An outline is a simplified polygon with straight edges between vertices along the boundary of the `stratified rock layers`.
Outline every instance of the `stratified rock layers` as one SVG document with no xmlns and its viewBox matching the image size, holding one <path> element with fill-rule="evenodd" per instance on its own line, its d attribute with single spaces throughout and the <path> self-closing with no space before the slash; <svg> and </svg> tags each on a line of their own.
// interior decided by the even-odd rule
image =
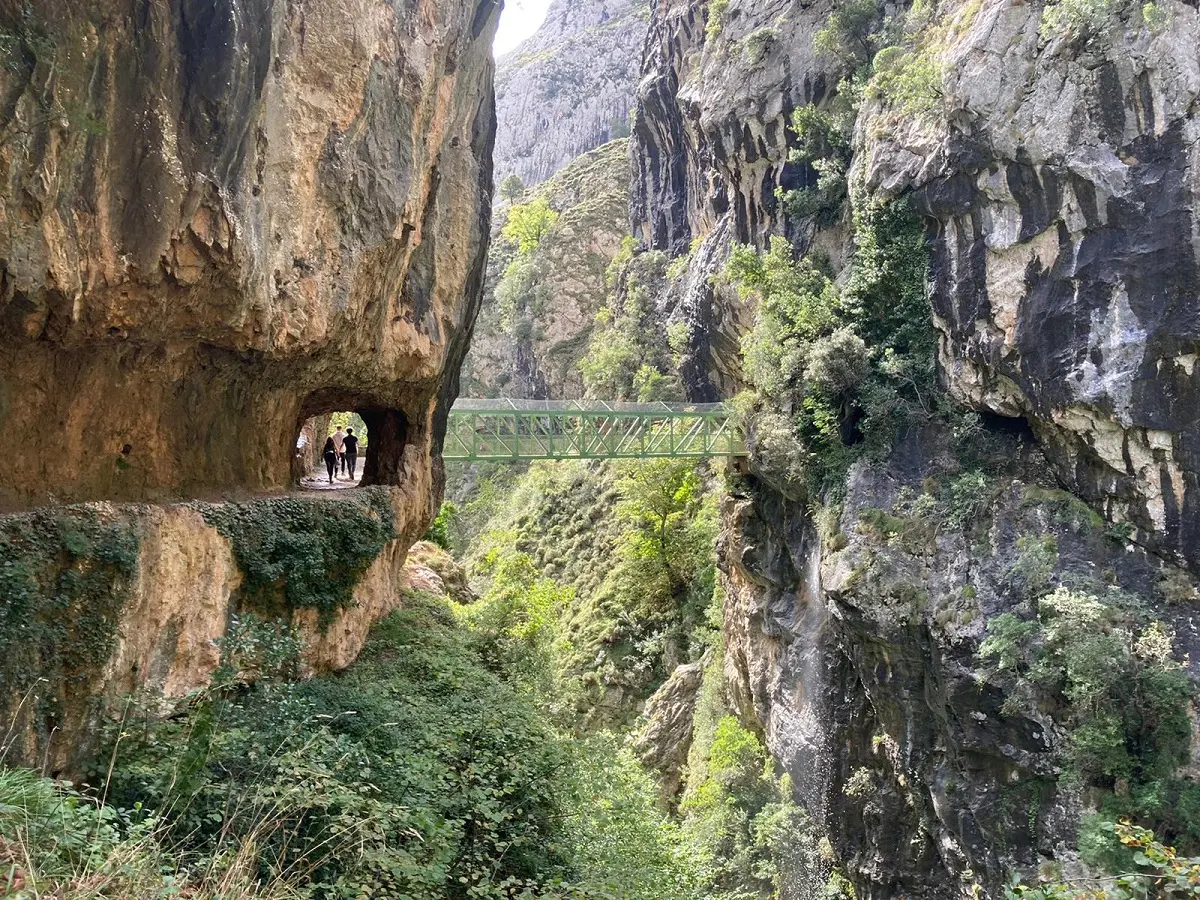
<svg viewBox="0 0 1200 900">
<path fill-rule="evenodd" d="M 479 300 L 489 219 L 494 121 L 490 44 L 497 14 L 493 0 L 305 0 L 283 4 L 260 0 L 102 0 L 82 10 L 68 0 L 24 4 L 5 1 L 0 10 L 9 56 L 0 74 L 0 425 L 12 438 L 0 509 L 21 509 L 57 500 L 146 499 L 285 487 L 299 425 L 309 416 L 335 409 L 358 409 L 373 429 L 369 481 L 396 483 L 411 478 L 431 483 L 438 402 L 451 398 Z"/>
</svg>

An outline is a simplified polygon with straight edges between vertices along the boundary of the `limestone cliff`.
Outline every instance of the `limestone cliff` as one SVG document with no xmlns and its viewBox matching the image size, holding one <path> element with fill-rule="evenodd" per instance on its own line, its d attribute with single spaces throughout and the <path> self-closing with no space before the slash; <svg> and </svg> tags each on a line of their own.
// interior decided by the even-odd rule
<svg viewBox="0 0 1200 900">
<path fill-rule="evenodd" d="M 752 326 L 752 315 L 714 279 L 734 243 L 764 244 L 770 234 L 805 231 L 786 221 L 774 196 L 777 188 L 790 189 L 814 183 L 812 169 L 789 162 L 791 114 L 796 107 L 826 99 L 836 82 L 835 62 L 814 51 L 813 38 L 835 6 L 829 2 L 809 4 L 793 0 L 735 0 L 723 4 L 702 0 L 664 0 L 655 6 L 646 40 L 631 139 L 634 171 L 630 213 L 633 230 L 643 246 L 687 258 L 688 265 L 664 301 L 671 320 L 688 324 L 691 342 L 679 368 L 692 397 L 711 401 L 737 392 L 740 376 L 738 337 Z"/>
<path fill-rule="evenodd" d="M 1193 6 L 1168 2 L 1145 18 L 1142 9 L 1122 9 L 1093 36 L 1046 31 L 1039 6 L 985 5 L 960 23 L 954 41 L 942 51 L 942 103 L 932 114 L 901 124 L 886 103 L 864 113 L 861 176 L 867 189 L 880 194 L 910 190 L 934 230 L 931 298 L 942 340 L 942 365 L 950 392 L 973 407 L 1030 419 L 1063 481 L 1115 520 L 1132 522 L 1141 540 L 1200 567 L 1200 371 L 1194 366 L 1200 346 L 1200 317 L 1194 301 L 1200 291 L 1200 165 L 1197 161 L 1200 17 Z"/>
<path fill-rule="evenodd" d="M 337 409 L 358 409 L 372 430 L 366 481 L 386 484 L 427 477 L 438 445 L 436 407 L 450 398 L 479 300 L 489 217 L 494 118 L 490 46 L 499 4 L 489 0 L 431 3 L 424 0 L 146 0 L 138 3 L 5 0 L 0 6 L 0 97 L 0 426 L 19 439 L 0 492 L 0 508 L 16 509 L 57 501 L 158 498 L 286 487 L 299 426 L 310 416 Z"/>
<path fill-rule="evenodd" d="M 853 126 L 849 190 L 858 205 L 900 197 L 921 215 L 928 237 L 930 318 L 939 335 L 938 381 L 954 401 L 984 413 L 991 460 L 965 462 L 954 427 L 910 428 L 887 454 L 869 456 L 831 493 L 799 503 L 752 474 L 727 503 L 720 551 L 726 591 L 726 674 L 742 719 L 760 728 L 862 898 L 995 896 L 1008 871 L 1074 865 L 1081 816 L 1103 802 L 1096 782 L 1083 789 L 1066 774 L 1076 726 L 1058 700 L 1022 694 L 1017 682 L 990 669 L 979 651 L 991 623 L 1006 614 L 1038 623 L 1040 597 L 1053 585 L 1083 586 L 1088 595 L 1131 597 L 1174 638 L 1174 659 L 1186 660 L 1192 644 L 1197 548 L 1196 378 L 1197 200 L 1195 145 L 1200 17 L 1192 4 L 1095 4 L 1090 22 L 1063 18 L 1042 2 L 922 5 L 910 18 L 883 3 L 862 27 L 890 25 L 895 48 L 874 58 Z M 738 347 L 757 311 L 721 284 L 730 245 L 784 235 L 800 255 L 818 247 L 844 283 L 855 229 L 845 206 L 837 216 L 788 216 L 776 192 L 816 186 L 816 171 L 787 157 L 798 141 L 788 128 L 795 108 L 830 109 L 839 76 L 838 61 L 813 49 L 836 4 L 661 0 L 652 12 L 633 134 L 632 224 L 643 245 L 687 259 L 662 308 L 690 328 L 683 382 L 697 400 L 731 393 L 742 385 Z M 988 490 L 969 520 L 946 524 L 959 497 L 947 492 L 976 466 L 987 473 Z M 1194 762 L 1176 769 L 1176 791 L 1192 791 Z M 1103 790 L 1137 794 L 1126 779 L 1110 780 Z"/>
<path fill-rule="evenodd" d="M 498 182 L 515 173 L 530 187 L 546 180 L 579 155 L 629 134 L 628 122 L 638 76 L 641 47 L 650 3 L 644 0 L 554 0 L 539 31 L 499 61 L 497 73 L 497 114 L 499 125 L 496 150 L 495 175 Z"/>
</svg>

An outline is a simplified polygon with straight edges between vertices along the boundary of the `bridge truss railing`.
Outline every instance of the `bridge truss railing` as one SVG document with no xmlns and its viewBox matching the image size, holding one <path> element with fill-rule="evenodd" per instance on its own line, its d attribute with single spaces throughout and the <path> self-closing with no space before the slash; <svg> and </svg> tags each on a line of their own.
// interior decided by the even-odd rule
<svg viewBox="0 0 1200 900">
<path fill-rule="evenodd" d="M 450 460 L 621 459 L 732 457 L 746 455 L 745 443 L 731 422 L 731 411 L 726 404 L 612 403 L 601 401 L 553 401 L 460 399 L 451 410 L 443 456 Z"/>
</svg>

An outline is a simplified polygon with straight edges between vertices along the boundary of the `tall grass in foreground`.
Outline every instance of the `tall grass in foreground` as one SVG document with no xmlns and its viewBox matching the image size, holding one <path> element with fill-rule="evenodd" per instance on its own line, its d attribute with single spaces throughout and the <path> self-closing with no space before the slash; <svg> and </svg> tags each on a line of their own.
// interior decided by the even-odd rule
<svg viewBox="0 0 1200 900">
<path fill-rule="evenodd" d="M 160 824 L 153 816 L 132 822 L 131 815 L 78 793 L 69 783 L 51 781 L 28 769 L 0 768 L 0 897 L 22 900 L 47 897 L 57 900 L 89 900 L 93 898 L 121 898 L 125 900 L 184 897 L 194 900 L 231 900 L 235 898 L 259 898 L 263 900 L 291 900 L 296 893 L 279 877 L 260 878 L 260 858 L 254 833 L 226 847 L 219 864 L 199 875 L 181 873 L 175 858 L 164 849 Z M 270 821 L 263 821 L 263 830 L 271 828 Z"/>
</svg>

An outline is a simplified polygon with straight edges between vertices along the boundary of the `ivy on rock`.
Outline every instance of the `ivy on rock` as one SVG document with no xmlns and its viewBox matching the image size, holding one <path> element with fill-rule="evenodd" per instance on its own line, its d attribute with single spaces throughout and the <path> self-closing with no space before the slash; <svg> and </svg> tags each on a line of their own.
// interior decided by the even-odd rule
<svg viewBox="0 0 1200 900">
<path fill-rule="evenodd" d="M 284 610 L 315 609 L 321 614 L 321 625 L 328 625 L 337 612 L 352 605 L 354 587 L 389 542 L 396 537 L 394 514 L 386 488 L 369 488 L 333 499 L 280 497 L 235 504 L 194 504 L 207 523 L 231 541 L 235 558 L 244 578 L 242 589 L 247 604 L 271 614 Z"/>
</svg>

